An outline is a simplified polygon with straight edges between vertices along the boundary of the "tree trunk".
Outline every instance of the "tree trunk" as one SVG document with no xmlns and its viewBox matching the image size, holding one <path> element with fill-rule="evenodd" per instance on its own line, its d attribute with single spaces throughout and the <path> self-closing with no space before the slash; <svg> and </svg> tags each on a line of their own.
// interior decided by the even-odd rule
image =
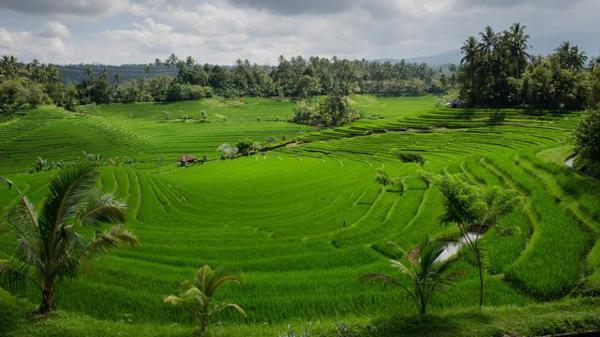
<svg viewBox="0 0 600 337">
<path fill-rule="evenodd" d="M 40 306 L 38 310 L 38 314 L 42 315 L 46 315 L 54 310 L 55 306 L 54 291 L 52 284 L 45 284 L 41 290 L 41 302 Z"/>
<path fill-rule="evenodd" d="M 202 315 L 201 313 L 200 324 L 201 331 L 200 335 L 203 336 L 204 336 L 208 327 L 208 322 L 209 324 L 208 317 L 208 313 L 203 313 Z"/>
<path fill-rule="evenodd" d="M 479 305 L 480 309 L 483 305 L 484 299 L 484 282 L 483 265 L 480 252 L 479 251 L 476 253 L 476 257 L 479 275 L 480 296 L 479 297 Z"/>
</svg>

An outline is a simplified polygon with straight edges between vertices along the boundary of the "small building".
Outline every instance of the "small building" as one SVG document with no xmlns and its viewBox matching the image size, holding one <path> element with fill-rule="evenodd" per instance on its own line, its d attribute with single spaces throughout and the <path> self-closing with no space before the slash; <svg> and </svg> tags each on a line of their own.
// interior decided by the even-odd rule
<svg viewBox="0 0 600 337">
<path fill-rule="evenodd" d="M 179 160 L 178 161 L 180 165 L 181 166 L 185 166 L 189 164 L 193 164 L 196 163 L 197 159 L 196 157 L 192 155 L 187 154 L 182 156 L 181 156 Z"/>
</svg>

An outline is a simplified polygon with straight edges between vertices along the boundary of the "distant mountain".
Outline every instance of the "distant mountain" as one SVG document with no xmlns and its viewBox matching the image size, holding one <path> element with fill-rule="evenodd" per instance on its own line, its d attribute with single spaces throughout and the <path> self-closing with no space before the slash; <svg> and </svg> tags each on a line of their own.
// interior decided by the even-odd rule
<svg viewBox="0 0 600 337">
<path fill-rule="evenodd" d="M 407 62 L 420 63 L 426 63 L 430 65 L 437 65 L 456 64 L 460 63 L 461 58 L 461 54 L 460 50 L 452 50 L 440 53 L 429 56 L 425 56 L 410 58 L 406 60 Z"/>
<path fill-rule="evenodd" d="M 598 44 L 599 35 L 591 33 L 572 33 L 567 32 L 563 33 L 552 33 L 554 34 L 532 36 L 529 43 L 532 47 L 528 52 L 533 55 L 547 55 L 551 53 L 564 41 L 569 41 L 573 44 L 578 45 L 581 49 L 585 51 L 587 56 L 594 57 L 600 56 L 600 44 Z M 462 57 L 459 49 L 455 49 L 428 56 L 423 56 L 404 59 L 407 63 L 425 63 L 431 66 L 438 66 L 452 64 L 459 64 Z M 397 58 L 390 58 L 388 59 L 375 59 L 375 61 L 397 63 L 403 59 Z"/>
<path fill-rule="evenodd" d="M 384 62 L 397 63 L 403 60 L 408 63 L 425 63 L 431 66 L 438 66 L 452 64 L 459 64 L 461 57 L 459 50 L 452 50 L 428 56 L 424 56 L 408 58 L 404 59 L 395 58 L 383 59 L 376 59 L 373 61 Z"/>
</svg>

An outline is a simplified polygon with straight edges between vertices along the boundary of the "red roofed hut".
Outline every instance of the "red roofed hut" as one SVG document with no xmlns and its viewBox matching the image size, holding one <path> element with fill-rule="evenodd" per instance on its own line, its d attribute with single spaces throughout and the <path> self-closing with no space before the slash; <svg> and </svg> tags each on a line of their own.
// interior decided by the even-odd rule
<svg viewBox="0 0 600 337">
<path fill-rule="evenodd" d="M 182 156 L 181 156 L 179 160 L 178 161 L 180 165 L 181 166 L 185 166 L 188 164 L 192 164 L 196 163 L 197 159 L 196 157 L 192 155 L 187 154 Z"/>
</svg>

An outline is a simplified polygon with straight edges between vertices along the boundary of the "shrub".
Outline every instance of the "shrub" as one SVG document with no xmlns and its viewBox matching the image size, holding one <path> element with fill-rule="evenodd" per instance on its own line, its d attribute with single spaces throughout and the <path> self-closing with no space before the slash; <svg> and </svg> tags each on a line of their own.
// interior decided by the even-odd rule
<svg viewBox="0 0 600 337">
<path fill-rule="evenodd" d="M 404 152 L 397 150 L 393 150 L 392 153 L 393 154 L 403 162 L 412 162 L 416 163 L 420 165 L 424 165 L 425 163 L 425 158 L 421 155 L 416 153 Z"/>
<path fill-rule="evenodd" d="M 0 82 L 0 111 L 3 113 L 11 113 L 17 110 L 27 108 L 33 108 L 48 101 L 48 97 L 44 92 L 41 85 L 23 78 L 7 79 Z"/>
<path fill-rule="evenodd" d="M 581 123 L 575 132 L 577 152 L 585 159 L 591 160 L 596 163 L 600 163 L 600 110 L 595 110 L 586 114 Z"/>
<path fill-rule="evenodd" d="M 240 154 L 246 156 L 252 154 L 257 151 L 260 147 L 261 146 L 257 143 L 249 139 L 244 139 L 237 143 L 236 147 L 237 147 L 239 155 Z"/>
<path fill-rule="evenodd" d="M 238 148 L 234 147 L 227 143 L 222 143 L 216 150 L 222 153 L 221 158 L 222 159 L 232 159 L 236 157 L 237 157 L 238 152 Z"/>
<path fill-rule="evenodd" d="M 351 107 L 346 96 L 334 92 L 329 94 L 323 102 L 318 104 L 313 104 L 306 100 L 299 101 L 295 110 L 292 122 L 300 124 L 304 124 L 323 127 L 334 127 L 348 124 L 359 118 L 360 114 Z"/>
</svg>

